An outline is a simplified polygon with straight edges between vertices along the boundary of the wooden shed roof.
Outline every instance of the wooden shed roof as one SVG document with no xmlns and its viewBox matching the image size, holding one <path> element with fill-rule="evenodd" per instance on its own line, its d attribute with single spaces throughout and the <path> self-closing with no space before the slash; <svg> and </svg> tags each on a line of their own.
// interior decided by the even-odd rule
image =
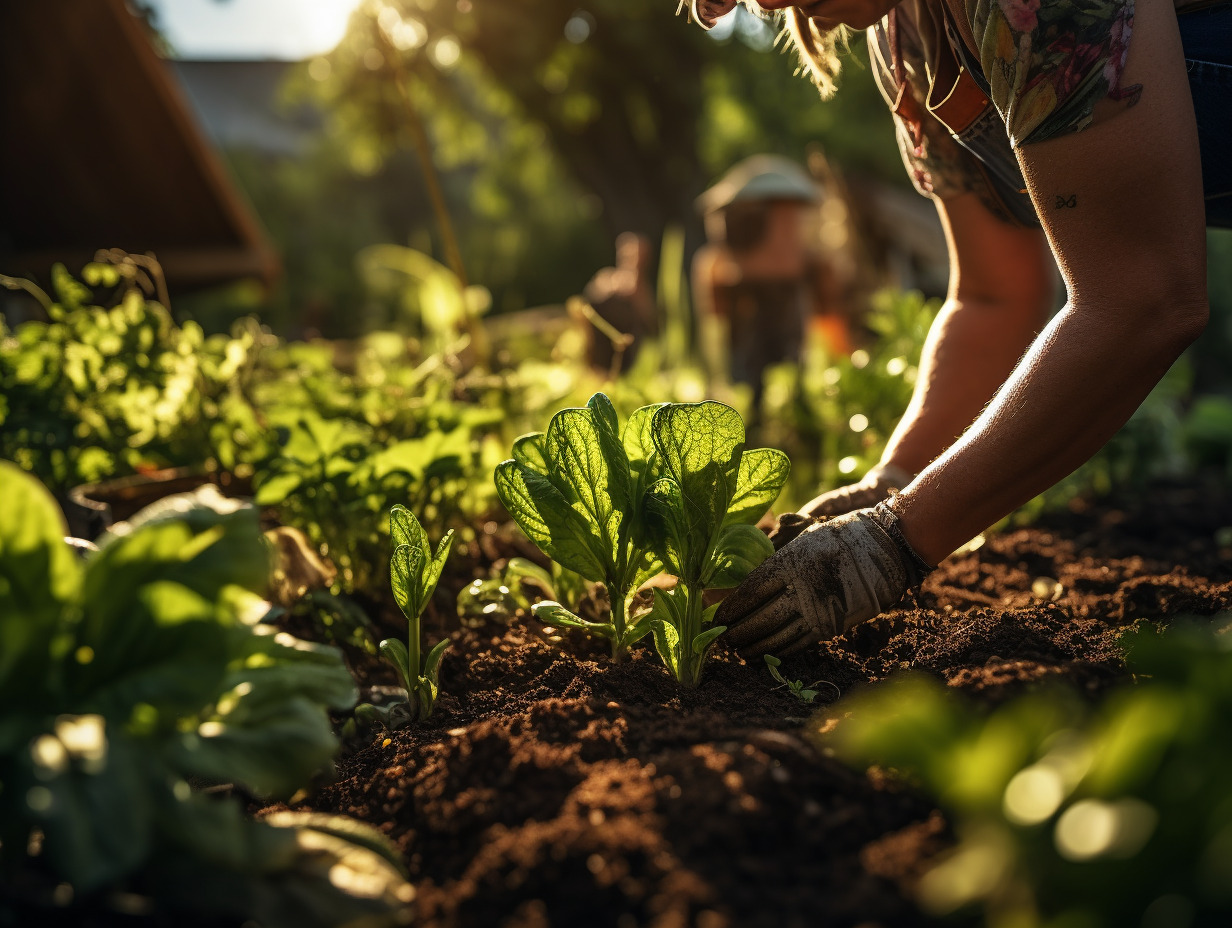
<svg viewBox="0 0 1232 928">
<path fill-rule="evenodd" d="M 90 260 L 98 248 L 119 248 L 132 253 L 154 252 L 172 289 L 188 289 L 252 276 L 269 283 L 278 274 L 278 260 L 260 227 L 197 124 L 169 66 L 159 58 L 143 28 L 121 0 L 0 0 L 0 113 L 6 128 L 0 135 L 0 273 L 42 277 L 57 260 L 74 270 Z"/>
</svg>

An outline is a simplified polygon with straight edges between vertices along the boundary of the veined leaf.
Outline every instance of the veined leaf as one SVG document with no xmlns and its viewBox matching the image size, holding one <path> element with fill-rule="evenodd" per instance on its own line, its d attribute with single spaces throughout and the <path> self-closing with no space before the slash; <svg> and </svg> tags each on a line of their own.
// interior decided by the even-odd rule
<svg viewBox="0 0 1232 928">
<path fill-rule="evenodd" d="M 655 446 L 662 458 L 664 472 L 676 482 L 680 489 L 680 515 L 683 538 L 688 540 L 683 556 L 685 572 L 681 577 L 695 583 L 704 567 L 702 559 L 723 520 L 735 492 L 741 455 L 744 445 L 744 427 L 738 413 L 730 407 L 712 400 L 700 403 L 667 405 L 654 412 L 652 434 Z"/>
<path fill-rule="evenodd" d="M 553 483 L 564 492 L 575 510 L 594 526 L 600 536 L 603 560 L 612 564 L 616 559 L 623 513 L 628 509 L 629 483 L 628 463 L 618 437 L 614 411 L 606 397 L 597 393 L 588 407 L 561 410 L 552 419 L 546 434 L 546 451 L 551 464 L 549 475 Z"/>
<path fill-rule="evenodd" d="M 729 504 L 724 523 L 728 525 L 739 522 L 756 523 L 776 500 L 790 472 L 790 461 L 786 455 L 774 449 L 763 448 L 744 451 L 741 457 L 735 494 Z"/>
<path fill-rule="evenodd" d="M 773 544 L 765 534 L 753 525 L 745 523 L 736 523 L 724 527 L 716 544 L 710 568 L 712 572 L 704 581 L 707 588 L 725 589 L 735 587 L 755 568 L 775 552 Z"/>
<path fill-rule="evenodd" d="M 513 460 L 499 464 L 494 477 L 498 497 L 527 537 L 558 563 L 592 581 L 603 580 L 606 572 L 605 559 L 594 550 L 593 532 L 585 520 L 568 502 L 557 487 L 545 476 Z"/>
<path fill-rule="evenodd" d="M 622 433 L 622 442 L 632 472 L 638 476 L 643 472 L 655 453 L 652 431 L 653 418 L 656 412 L 667 404 L 661 403 L 640 407 L 631 414 Z"/>
<path fill-rule="evenodd" d="M 546 475 L 550 469 L 545 450 L 545 434 L 541 432 L 532 432 L 515 439 L 512 450 L 512 458 L 530 469 Z"/>
<path fill-rule="evenodd" d="M 543 601 L 532 607 L 532 613 L 536 619 L 548 626 L 556 626 L 576 628 L 610 639 L 614 633 L 614 628 L 611 624 L 591 622 L 576 615 L 557 602 L 549 601 Z"/>
<path fill-rule="evenodd" d="M 689 570 L 686 559 L 690 543 L 690 526 L 686 523 L 682 496 L 679 485 L 671 477 L 665 477 L 656 482 L 647 492 L 644 499 L 651 531 L 655 538 L 658 552 L 667 570 L 678 577 L 686 576 Z"/>
</svg>

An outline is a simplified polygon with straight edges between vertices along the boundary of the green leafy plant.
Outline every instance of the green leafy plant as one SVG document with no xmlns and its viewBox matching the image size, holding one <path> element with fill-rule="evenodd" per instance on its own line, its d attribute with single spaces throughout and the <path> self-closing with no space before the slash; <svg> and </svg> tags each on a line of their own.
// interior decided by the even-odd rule
<svg viewBox="0 0 1232 928">
<path fill-rule="evenodd" d="M 259 333 L 239 325 L 234 336 L 207 336 L 194 321 L 178 325 L 164 305 L 146 297 L 138 287 L 127 288 L 116 266 L 88 264 L 78 282 L 59 264 L 52 270 L 53 299 L 31 284 L 0 276 L 0 285 L 30 290 L 42 301 L 48 321 L 27 321 L 11 331 L 0 321 L 0 457 L 15 461 L 57 491 L 146 468 L 216 464 L 231 467 L 265 440 L 245 394 Z M 112 294 L 96 299 L 95 289 Z"/>
<path fill-rule="evenodd" d="M 770 540 L 754 525 L 776 499 L 789 474 L 790 464 L 785 454 L 773 449 L 745 450 L 745 430 L 738 412 L 722 403 L 708 401 L 691 404 L 667 404 L 654 410 L 649 430 L 663 475 L 646 490 L 645 502 L 655 553 L 678 581 L 675 590 L 655 589 L 653 608 L 645 620 L 652 629 L 659 654 L 678 681 L 687 687 L 699 684 L 706 653 L 724 626 L 709 627 L 718 604 L 706 608 L 704 597 L 706 590 L 732 588 L 774 551 Z"/>
<path fill-rule="evenodd" d="M 800 680 L 790 681 L 780 672 L 781 660 L 773 655 L 767 654 L 763 656 L 768 669 L 772 677 L 780 686 L 785 688 L 803 704 L 812 704 L 820 691 L 815 688 L 817 684 L 808 687 Z"/>
<path fill-rule="evenodd" d="M 1145 624 L 1123 638 L 1136 683 L 1115 690 L 1096 708 L 1070 689 L 1044 689 L 1018 697 L 984 714 L 930 677 L 906 676 L 842 702 L 827 743 L 849 762 L 897 768 L 934 795 L 951 820 L 958 842 L 919 882 L 920 903 L 933 914 L 981 912 L 991 928 L 1050 928 L 1067 925 L 1112 928 L 1128 925 L 1222 925 L 1232 913 L 1232 728 L 1232 616 L 1177 624 L 1162 634 Z"/>
<path fill-rule="evenodd" d="M 381 924 L 411 896 L 395 854 L 377 833 L 343 818 L 284 815 L 275 821 L 249 822 L 241 802 L 194 789 L 205 784 L 267 797 L 288 797 L 330 767 L 337 744 L 327 713 L 354 705 L 356 689 L 336 650 L 299 640 L 263 623 L 268 556 L 255 509 L 206 491 L 167 499 L 117 527 L 82 561 L 64 541 L 64 527 L 54 500 L 35 480 L 10 463 L 0 461 L 0 493 L 7 511 L 0 523 L 0 697 L 7 708 L 0 722 L 0 921 L 35 924 L 61 882 L 70 885 L 84 921 L 98 921 L 89 906 L 108 907 L 112 890 L 147 898 L 155 913 L 168 922 L 203 914 L 273 925 L 335 925 L 363 917 Z"/>
<path fill-rule="evenodd" d="M 359 719 L 379 722 L 390 728 L 400 727 L 411 719 L 426 720 L 432 712 L 438 693 L 439 663 L 449 643 L 446 637 L 421 658 L 420 619 L 430 600 L 440 578 L 455 535 L 450 529 L 433 554 L 426 533 L 413 513 L 401 506 L 395 506 L 390 515 L 391 542 L 394 548 L 390 566 L 390 576 L 394 599 L 408 621 L 408 637 L 405 643 L 397 639 L 384 639 L 379 646 L 380 654 L 397 671 L 407 693 L 406 704 L 396 703 L 382 707 L 366 704 L 359 707 L 356 714 Z"/>
<path fill-rule="evenodd" d="M 502 462 L 495 470 L 496 494 L 524 533 L 557 563 L 591 581 L 604 583 L 612 606 L 608 622 L 591 622 L 576 615 L 557 602 L 538 603 L 533 614 L 548 624 L 580 628 L 609 641 L 613 658 L 620 659 L 631 645 L 650 632 L 649 620 L 632 622 L 629 613 L 631 593 L 663 569 L 651 547 L 641 500 L 657 475 L 656 451 L 650 437 L 651 422 L 658 406 L 636 409 L 621 431 L 615 410 L 605 394 L 596 393 L 585 407 L 561 410 L 553 416 L 546 433 L 528 433 L 515 441 L 512 459 Z"/>
</svg>

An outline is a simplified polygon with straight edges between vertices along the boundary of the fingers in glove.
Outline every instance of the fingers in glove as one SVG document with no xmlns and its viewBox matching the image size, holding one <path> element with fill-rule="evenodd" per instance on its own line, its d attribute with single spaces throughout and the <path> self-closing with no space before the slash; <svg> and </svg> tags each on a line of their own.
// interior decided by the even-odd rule
<svg viewBox="0 0 1232 928">
<path fill-rule="evenodd" d="M 728 594 L 721 604 L 715 618 L 716 623 L 730 627 L 742 623 L 747 617 L 773 601 L 783 593 L 788 585 L 787 577 L 779 570 L 772 557 L 750 573 L 740 585 Z"/>
<path fill-rule="evenodd" d="M 742 650 L 776 636 L 786 628 L 793 627 L 802 620 L 796 596 L 790 592 L 787 592 L 758 609 L 730 623 L 724 621 L 721 616 L 716 616 L 716 622 L 727 625 L 726 639 L 732 646 Z"/>
<path fill-rule="evenodd" d="M 797 537 L 806 529 L 813 524 L 814 519 L 807 515 L 797 512 L 782 513 L 775 526 L 768 536 L 776 551 Z"/>
<path fill-rule="evenodd" d="M 740 655 L 746 659 L 768 653 L 777 656 L 796 652 L 814 643 L 817 636 L 809 624 L 800 618 L 779 629 L 772 634 L 752 644 L 739 649 Z"/>
</svg>

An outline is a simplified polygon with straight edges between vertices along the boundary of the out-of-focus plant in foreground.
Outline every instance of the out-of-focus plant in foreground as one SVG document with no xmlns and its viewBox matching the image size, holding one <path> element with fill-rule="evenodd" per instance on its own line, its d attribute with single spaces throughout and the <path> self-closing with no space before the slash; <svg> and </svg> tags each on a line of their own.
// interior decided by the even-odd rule
<svg viewBox="0 0 1232 928">
<path fill-rule="evenodd" d="M 0 723 L 0 920 L 28 923 L 70 902 L 80 902 L 85 920 L 96 910 L 119 917 L 137 900 L 152 913 L 170 919 L 204 914 L 277 926 L 342 924 L 363 917 L 385 925 L 411 896 L 396 855 L 377 832 L 343 818 L 286 813 L 258 823 L 247 820 L 240 800 L 224 797 L 233 787 L 258 796 L 288 797 L 329 767 L 337 745 L 327 713 L 354 705 L 356 689 L 336 650 L 295 639 L 262 623 L 269 557 L 253 508 L 206 491 L 162 501 L 102 538 L 98 551 L 81 560 L 65 542 L 63 523 L 53 499 L 37 482 L 9 462 L 0 462 L 0 494 L 7 510 L 0 524 L 0 699 L 7 709 Z M 215 786 L 225 794 L 211 795 L 196 786 Z"/>
<path fill-rule="evenodd" d="M 1027 928 L 1226 925 L 1232 913 L 1232 644 L 1232 623 L 1228 614 L 1205 625 L 1179 623 L 1162 634 L 1146 623 L 1124 637 L 1136 682 L 1113 692 L 1094 709 L 1069 690 L 1041 690 L 1015 698 L 985 715 L 929 677 L 908 676 L 868 690 L 837 705 L 823 742 L 848 761 L 898 769 L 935 796 L 951 819 L 958 841 L 919 882 L 920 902 L 934 915 L 980 910 L 990 928 Z"/>
</svg>

